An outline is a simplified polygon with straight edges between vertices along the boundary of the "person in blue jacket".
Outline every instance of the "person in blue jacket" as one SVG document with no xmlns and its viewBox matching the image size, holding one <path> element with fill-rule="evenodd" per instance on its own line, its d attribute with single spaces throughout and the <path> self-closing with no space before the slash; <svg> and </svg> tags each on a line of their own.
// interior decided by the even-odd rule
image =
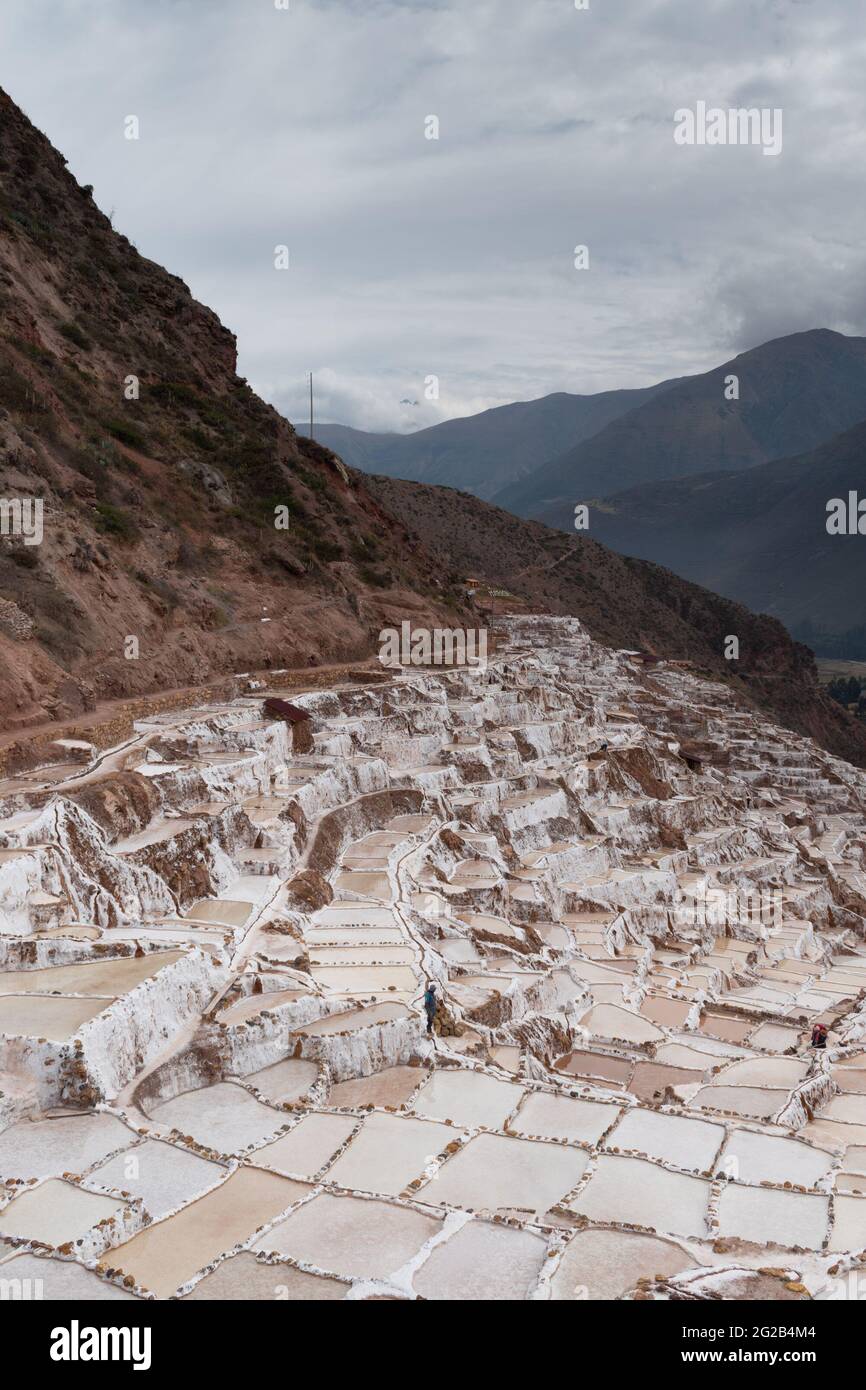
<svg viewBox="0 0 866 1390">
<path fill-rule="evenodd" d="M 424 996 L 423 1004 L 427 1019 L 427 1034 L 433 1033 L 433 1024 L 437 1008 L 437 1001 L 434 982 L 430 981 L 427 985 Z"/>
</svg>

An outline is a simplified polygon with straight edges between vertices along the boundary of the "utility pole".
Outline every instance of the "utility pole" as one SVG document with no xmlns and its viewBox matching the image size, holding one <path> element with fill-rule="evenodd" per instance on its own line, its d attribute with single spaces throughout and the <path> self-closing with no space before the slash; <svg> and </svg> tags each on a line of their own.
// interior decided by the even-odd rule
<svg viewBox="0 0 866 1390">
<path fill-rule="evenodd" d="M 311 371 L 310 376 L 310 438 L 313 439 L 314 420 L 313 417 L 313 375 Z"/>
</svg>

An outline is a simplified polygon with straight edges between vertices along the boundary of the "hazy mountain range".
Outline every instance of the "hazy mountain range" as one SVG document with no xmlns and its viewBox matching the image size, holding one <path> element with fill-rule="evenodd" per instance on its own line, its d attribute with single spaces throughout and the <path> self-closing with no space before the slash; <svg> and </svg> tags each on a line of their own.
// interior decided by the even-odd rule
<svg viewBox="0 0 866 1390">
<path fill-rule="evenodd" d="M 369 433 L 339 424 L 323 424 L 314 426 L 315 439 L 338 453 L 345 462 L 366 472 L 454 487 L 488 499 L 508 484 L 532 474 L 552 457 L 590 437 L 610 423 L 667 388 L 668 382 L 642 389 L 611 391 L 585 396 L 556 392 L 534 401 L 519 402 L 489 409 L 476 415 L 449 420 L 411 434 Z"/>
<path fill-rule="evenodd" d="M 845 757 L 866 765 L 866 729 L 818 689 L 812 655 L 783 626 L 643 560 L 624 559 L 589 536 L 566 535 L 452 489 L 370 476 L 346 467 L 325 445 L 304 438 L 237 375 L 235 338 L 177 277 L 137 253 L 67 170 L 64 159 L 0 91 L 0 495 L 6 504 L 0 547 L 0 728 L 18 729 L 83 712 L 106 698 L 197 685 L 220 674 L 376 657 L 380 629 L 408 620 L 415 626 L 483 626 L 490 607 L 577 614 L 600 640 L 683 659 L 735 686 L 743 697 Z M 647 392 L 615 392 L 583 400 L 559 396 L 435 428 L 447 440 L 494 430 L 476 459 L 477 477 L 507 445 L 514 471 L 525 440 L 538 436 L 560 449 L 566 429 L 601 433 L 681 388 L 674 382 Z M 38 544 L 6 525 L 9 505 L 29 500 L 45 510 Z M 742 639 L 742 658 L 735 666 L 724 658 L 724 638 L 733 631 Z"/>
<path fill-rule="evenodd" d="M 866 428 L 866 340 L 818 329 L 773 340 L 699 375 L 670 380 L 642 392 L 608 392 L 596 397 L 554 396 L 437 425 L 414 436 L 384 436 L 388 446 L 377 446 L 376 437 L 353 431 L 348 457 L 366 471 L 462 487 L 519 515 L 572 532 L 576 504 L 589 503 L 589 534 L 620 552 L 656 561 L 695 581 L 781 619 L 822 654 L 866 658 L 866 538 L 828 536 L 826 502 L 864 485 L 862 444 Z M 553 420 L 561 437 L 572 419 L 581 422 L 570 444 L 534 467 L 549 438 Z M 535 421 L 549 427 L 536 441 L 527 441 Z M 609 417 L 593 430 L 600 417 L 595 401 Z M 328 440 L 339 450 L 336 432 Z"/>
<path fill-rule="evenodd" d="M 861 658 L 866 651 L 866 535 L 828 533 L 828 502 L 837 498 L 847 506 L 850 491 L 866 499 L 866 423 L 861 423 L 814 450 L 732 473 L 701 474 L 662 483 L 643 484 L 590 507 L 590 530 L 596 538 L 622 552 L 662 562 L 680 573 L 761 611 L 778 615 L 795 634 L 822 654 Z"/>
</svg>

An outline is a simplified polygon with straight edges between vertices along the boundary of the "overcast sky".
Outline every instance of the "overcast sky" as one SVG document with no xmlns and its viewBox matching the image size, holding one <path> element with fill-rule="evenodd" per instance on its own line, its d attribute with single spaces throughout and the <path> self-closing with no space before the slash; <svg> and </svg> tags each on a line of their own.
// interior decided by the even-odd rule
<svg viewBox="0 0 866 1390">
<path fill-rule="evenodd" d="M 817 325 L 866 332 L 866 257 L 863 246 L 866 123 L 866 27 L 858 0 L 590 0 L 586 11 L 570 0 L 289 0 L 288 12 L 269 0 L 1 0 L 0 82 L 68 159 L 72 171 L 140 251 L 181 276 L 239 337 L 239 368 L 259 392 L 301 423 L 306 412 L 305 373 L 316 374 L 319 417 L 373 429 L 406 429 L 555 390 L 591 392 L 703 369 L 767 338 Z M 698 103 L 783 109 L 783 149 L 776 158 L 756 146 L 677 146 L 673 112 Z M 274 247 L 289 246 L 290 269 L 274 269 Z M 589 247 L 589 270 L 574 269 L 574 247 Z M 123 138 L 129 114 L 141 122 L 138 141 Z M 439 401 L 425 400 L 424 380 L 440 380 Z M 430 115 L 439 120 L 439 140 L 424 138 Z"/>
</svg>

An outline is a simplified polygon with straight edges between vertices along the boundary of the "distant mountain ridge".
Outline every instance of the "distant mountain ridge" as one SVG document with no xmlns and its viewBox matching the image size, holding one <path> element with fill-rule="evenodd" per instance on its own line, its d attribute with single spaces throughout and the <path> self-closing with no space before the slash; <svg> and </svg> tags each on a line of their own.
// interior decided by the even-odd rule
<svg viewBox="0 0 866 1390">
<path fill-rule="evenodd" d="M 843 757 L 862 763 L 866 729 L 818 688 L 813 652 L 792 640 L 780 622 L 680 578 L 669 569 L 615 553 L 588 536 L 568 536 L 451 489 L 371 476 L 366 485 L 385 511 L 406 526 L 413 540 L 434 557 L 439 572 L 454 570 L 483 580 L 494 603 L 509 609 L 508 593 L 517 597 L 520 610 L 578 615 L 596 640 L 616 648 L 642 648 L 684 660 L 730 684 L 780 722 L 810 736 Z M 740 638 L 740 660 L 735 663 L 724 658 L 725 642 L 730 633 Z"/>
<path fill-rule="evenodd" d="M 817 689 L 812 655 L 772 619 L 757 616 L 662 569 L 519 518 L 458 491 L 370 476 L 345 468 L 323 444 L 306 439 L 237 376 L 235 336 L 175 276 L 140 255 L 95 206 L 89 185 L 79 185 L 49 142 L 0 90 L 0 496 L 8 504 L 43 503 L 45 532 L 37 544 L 4 525 L 0 541 L 0 729 L 19 732 L 90 710 L 100 701 L 200 685 L 217 675 L 344 662 L 375 655 L 384 626 L 483 626 L 487 609 L 467 592 L 468 575 L 510 590 L 515 610 L 577 614 L 599 640 L 693 661 L 749 695 L 762 709 L 866 767 L 866 730 Z M 741 674 L 722 657 L 724 633 L 741 632 L 745 656 Z"/>
<path fill-rule="evenodd" d="M 705 373 L 680 379 L 524 478 L 500 489 L 491 500 L 511 511 L 567 530 L 573 525 L 574 504 L 644 484 L 707 472 L 734 471 L 810 450 L 866 418 L 866 340 L 818 328 L 767 342 Z M 725 399 L 726 381 L 737 377 L 739 399 Z"/>
<path fill-rule="evenodd" d="M 632 488 L 590 506 L 590 532 L 594 538 L 624 554 L 660 562 L 689 579 L 778 618 L 822 655 L 860 659 L 866 656 L 866 535 L 830 534 L 827 529 L 827 503 L 836 497 L 847 504 L 850 491 L 866 500 L 866 422 L 862 422 L 816 449 L 733 473 L 705 474 Z"/>
<path fill-rule="evenodd" d="M 549 458 L 598 432 L 613 420 L 667 388 L 672 383 L 664 382 L 645 388 L 608 391 L 588 396 L 557 392 L 535 400 L 495 407 L 471 416 L 451 419 L 410 434 L 372 433 L 339 424 L 323 424 L 313 427 L 316 440 L 338 453 L 344 462 L 365 472 L 455 487 L 485 498 L 544 464 Z"/>
</svg>

